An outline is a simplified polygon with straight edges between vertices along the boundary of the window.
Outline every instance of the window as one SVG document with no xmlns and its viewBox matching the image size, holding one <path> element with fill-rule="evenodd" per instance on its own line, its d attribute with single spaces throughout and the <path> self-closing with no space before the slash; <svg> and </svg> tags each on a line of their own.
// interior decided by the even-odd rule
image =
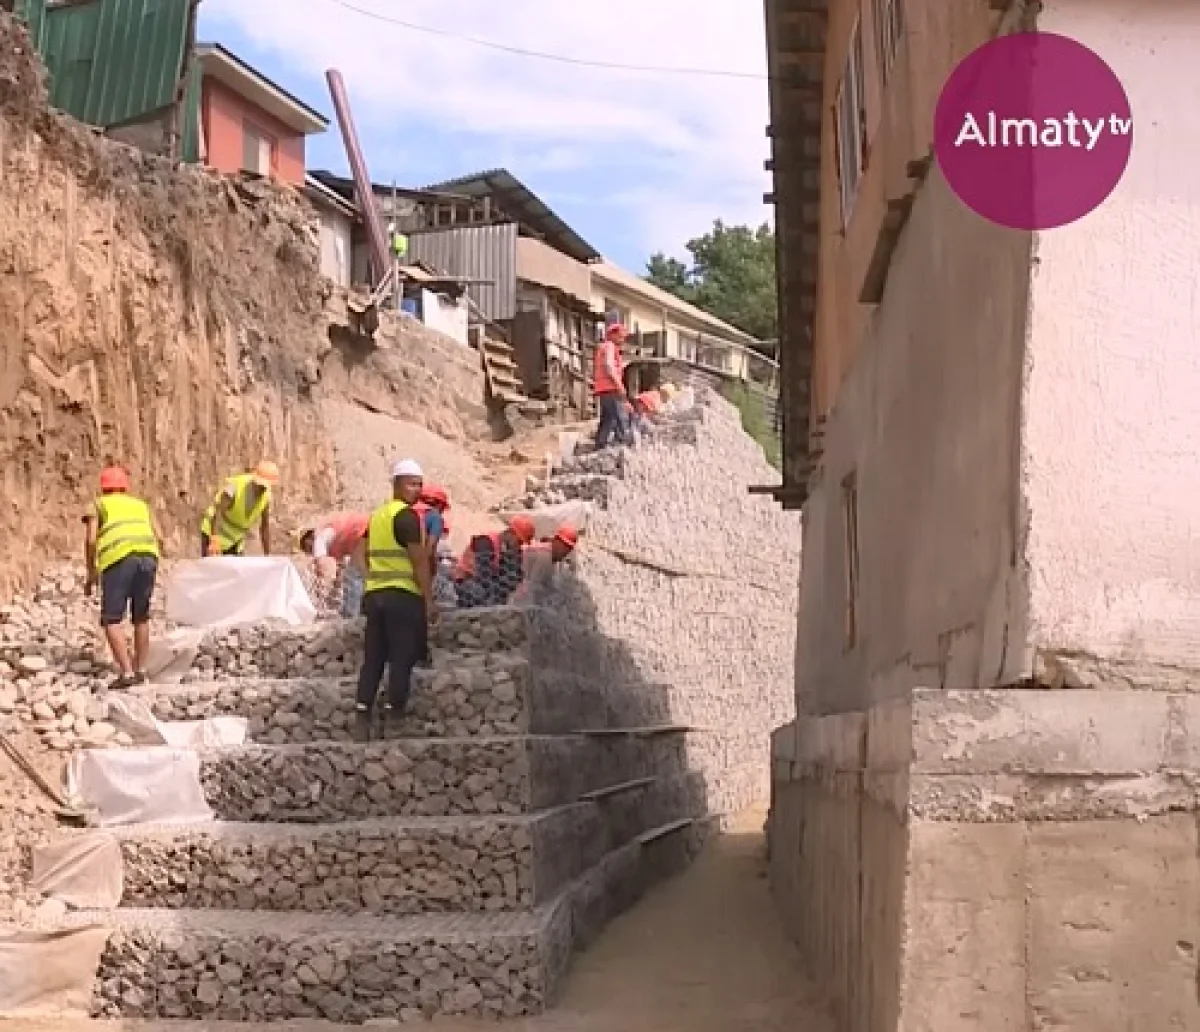
<svg viewBox="0 0 1200 1032">
<path fill-rule="evenodd" d="M 879 53 L 879 59 L 883 83 L 888 81 L 898 55 L 904 33 L 903 0 L 876 0 L 875 15 L 876 31 Z"/>
<path fill-rule="evenodd" d="M 243 122 L 243 157 L 242 166 L 244 170 L 264 176 L 271 175 L 274 165 L 275 139 L 250 122 Z"/>
<path fill-rule="evenodd" d="M 848 225 L 857 196 L 859 183 L 867 160 L 867 127 L 865 101 L 866 97 L 861 22 L 857 22 L 854 29 L 841 83 L 836 96 L 834 111 L 834 123 L 843 226 Z"/>
<path fill-rule="evenodd" d="M 845 634 L 844 643 L 847 651 L 854 648 L 858 640 L 857 605 L 859 594 L 859 546 L 858 501 L 856 475 L 852 473 L 844 479 L 842 485 L 844 530 L 845 534 Z"/>
</svg>

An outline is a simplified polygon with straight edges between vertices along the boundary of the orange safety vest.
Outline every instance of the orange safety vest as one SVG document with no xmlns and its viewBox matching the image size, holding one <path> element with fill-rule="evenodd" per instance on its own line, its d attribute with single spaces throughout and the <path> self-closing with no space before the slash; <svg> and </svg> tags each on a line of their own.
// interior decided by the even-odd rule
<svg viewBox="0 0 1200 1032">
<path fill-rule="evenodd" d="M 346 512 L 334 516 L 325 524 L 326 528 L 334 530 L 334 536 L 329 546 L 329 557 L 336 559 L 344 559 L 351 555 L 358 544 L 367 533 L 370 517 L 368 513 Z"/>
<path fill-rule="evenodd" d="M 657 390 L 648 390 L 638 395 L 637 400 L 649 414 L 654 414 L 660 411 L 661 407 L 661 396 Z"/>
<path fill-rule="evenodd" d="M 492 548 L 492 561 L 498 569 L 502 547 L 501 542 L 501 532 L 490 532 L 474 536 L 457 561 L 454 573 L 454 580 L 464 580 L 472 576 L 476 570 L 475 562 L 476 554 L 474 546 L 479 539 L 486 539 L 490 541 Z"/>
<path fill-rule="evenodd" d="M 595 394 L 618 393 L 622 390 L 624 367 L 621 351 L 615 341 L 605 340 L 596 348 L 593 375 L 593 390 Z M 617 379 L 613 380 L 606 368 L 609 363 L 613 366 L 617 374 Z"/>
</svg>

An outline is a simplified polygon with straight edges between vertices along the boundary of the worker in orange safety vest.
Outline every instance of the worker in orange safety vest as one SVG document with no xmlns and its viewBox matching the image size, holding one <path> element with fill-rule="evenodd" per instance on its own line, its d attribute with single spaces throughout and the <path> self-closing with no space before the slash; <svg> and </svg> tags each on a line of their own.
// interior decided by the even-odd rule
<svg viewBox="0 0 1200 1032">
<path fill-rule="evenodd" d="M 530 585 L 533 580 L 547 576 L 555 566 L 568 558 L 576 549 L 578 542 L 578 534 L 574 527 L 566 524 L 560 526 L 552 537 L 532 542 L 523 548 L 523 580 L 517 591 L 513 593 L 511 601 L 518 604 L 528 600 L 530 596 Z"/>
<path fill-rule="evenodd" d="M 624 381 L 624 362 L 621 348 L 627 338 L 627 332 L 621 324 L 615 323 L 607 328 L 604 340 L 597 346 L 594 358 L 593 391 L 599 412 L 599 423 L 595 440 L 595 450 L 604 449 L 614 442 L 624 444 L 628 436 L 627 407 L 628 396 Z"/>
<path fill-rule="evenodd" d="M 533 521 L 528 516 L 518 515 L 511 519 L 507 528 L 502 531 L 476 535 L 471 540 L 459 559 L 454 572 L 455 585 L 460 609 L 504 605 L 523 580 L 523 548 L 534 540 L 536 531 Z"/>
<path fill-rule="evenodd" d="M 364 571 L 359 569 L 353 560 L 359 542 L 367 532 L 370 515 L 364 512 L 349 511 L 333 515 L 319 525 L 306 529 L 301 533 L 299 542 L 301 550 L 312 557 L 319 581 L 330 586 L 340 570 L 342 577 L 341 615 L 350 618 L 358 616 L 361 608 Z"/>
</svg>

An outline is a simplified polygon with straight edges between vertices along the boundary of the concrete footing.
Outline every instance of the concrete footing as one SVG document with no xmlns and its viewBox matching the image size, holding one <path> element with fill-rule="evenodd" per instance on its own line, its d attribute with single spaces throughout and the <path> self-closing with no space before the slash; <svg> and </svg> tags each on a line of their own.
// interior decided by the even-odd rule
<svg viewBox="0 0 1200 1032">
<path fill-rule="evenodd" d="M 1025 688 L 969 692 L 915 691 L 911 700 L 853 713 L 800 719 L 774 733 L 770 875 L 781 913 L 813 976 L 828 987 L 845 1032 L 1033 1032 L 1043 1030 L 1199 1029 L 1197 908 L 1200 903 L 1200 844 L 1196 820 L 1200 774 L 1200 697 L 1184 691 L 1102 688 L 1050 690 Z"/>
</svg>

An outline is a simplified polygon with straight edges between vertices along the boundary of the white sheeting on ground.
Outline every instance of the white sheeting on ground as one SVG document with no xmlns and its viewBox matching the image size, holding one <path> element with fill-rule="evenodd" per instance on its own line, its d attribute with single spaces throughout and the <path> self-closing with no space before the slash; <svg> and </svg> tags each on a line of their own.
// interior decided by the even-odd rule
<svg viewBox="0 0 1200 1032">
<path fill-rule="evenodd" d="M 151 642 L 147 665 L 147 671 L 156 684 L 178 683 L 184 674 L 190 670 L 206 632 L 199 628 L 181 627 L 173 630 Z"/>
<path fill-rule="evenodd" d="M 295 626 L 308 625 L 316 619 L 317 611 L 297 569 L 289 559 L 282 557 L 211 557 L 181 562 L 173 571 L 166 587 L 167 617 L 170 621 L 190 627 L 225 628 L 272 620 Z"/>
<path fill-rule="evenodd" d="M 81 750 L 73 754 L 66 768 L 66 794 L 69 799 L 95 812 L 97 824 L 101 827 L 147 823 L 176 824 L 180 825 L 206 823 L 214 820 L 214 813 L 207 803 L 200 778 L 200 755 L 195 751 L 167 746 L 141 748 Z"/>
<path fill-rule="evenodd" d="M 32 871 L 31 888 L 76 909 L 111 909 L 119 905 L 123 892 L 123 858 L 120 845 L 116 838 L 106 832 L 93 832 L 68 838 L 32 849 Z"/>
<path fill-rule="evenodd" d="M 116 695 L 109 698 L 109 720 L 117 729 L 130 735 L 136 746 L 168 746 L 179 749 L 205 749 L 244 745 L 248 739 L 249 722 L 246 718 L 231 716 L 213 716 L 191 721 L 161 721 L 154 717 L 149 705 L 145 700 L 134 695 Z"/>
<path fill-rule="evenodd" d="M 94 980 L 111 930 L 101 927 L 88 927 L 52 932 L 0 930 L 0 1017 L 11 1018 L 87 1017 L 90 1010 Z"/>
</svg>

